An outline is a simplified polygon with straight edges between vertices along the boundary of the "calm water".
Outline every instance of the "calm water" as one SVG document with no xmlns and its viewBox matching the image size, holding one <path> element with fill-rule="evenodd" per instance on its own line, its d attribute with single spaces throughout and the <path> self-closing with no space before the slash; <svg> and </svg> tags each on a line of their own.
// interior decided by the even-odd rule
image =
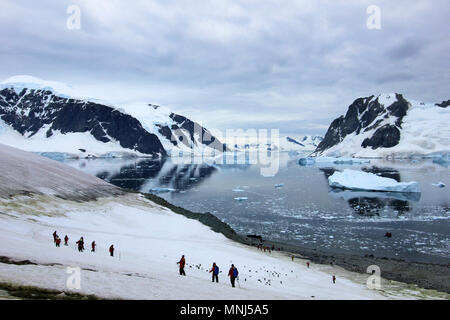
<svg viewBox="0 0 450 320">
<path fill-rule="evenodd" d="M 273 177 L 262 177 L 259 165 L 241 164 L 216 164 L 210 158 L 206 164 L 178 164 L 172 159 L 158 161 L 146 159 L 117 159 L 71 160 L 66 163 L 121 187 L 156 193 L 172 203 L 197 212 L 211 212 L 242 234 L 259 234 L 274 240 L 282 240 L 309 247 L 342 252 L 401 258 L 427 262 L 450 263 L 450 180 L 449 169 L 430 160 L 398 161 L 374 160 L 365 165 L 351 166 L 354 170 L 364 170 L 401 181 L 419 181 L 422 190 L 421 194 L 405 194 L 341 191 L 328 188 L 327 177 L 335 171 L 351 167 L 342 165 L 318 167 L 314 166 L 306 167 L 296 164 L 299 156 L 291 157 L 287 154 L 281 154 L 279 172 Z M 431 185 L 441 181 L 448 187 L 440 188 Z M 383 237 L 387 230 L 394 235 L 389 239 Z M 234 198 L 248 198 L 240 201 Z"/>
</svg>

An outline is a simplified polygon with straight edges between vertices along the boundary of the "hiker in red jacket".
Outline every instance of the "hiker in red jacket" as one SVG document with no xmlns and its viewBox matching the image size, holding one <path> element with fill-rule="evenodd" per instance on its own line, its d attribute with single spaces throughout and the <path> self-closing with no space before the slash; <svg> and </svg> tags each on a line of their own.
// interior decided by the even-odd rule
<svg viewBox="0 0 450 320">
<path fill-rule="evenodd" d="M 79 241 L 76 242 L 76 243 L 78 246 L 78 250 L 79 252 L 83 252 L 84 248 L 84 240 L 82 236 Z"/>
<path fill-rule="evenodd" d="M 57 233 L 56 229 L 52 235 L 53 235 L 54 242 L 56 243 Z"/>
<path fill-rule="evenodd" d="M 64 240 L 64 245 L 67 246 L 68 246 L 68 241 L 69 239 L 67 235 L 65 235 Z"/>
<path fill-rule="evenodd" d="M 95 252 L 95 250 L 96 244 L 94 240 L 91 245 L 92 248 L 91 252 Z"/>
<path fill-rule="evenodd" d="M 56 236 L 55 242 L 56 246 L 56 247 L 60 247 L 61 239 L 60 240 L 59 236 Z"/>
<path fill-rule="evenodd" d="M 112 258 L 114 255 L 114 247 L 112 244 L 109 249 L 110 255 Z"/>
<path fill-rule="evenodd" d="M 229 270 L 228 277 L 229 275 L 232 287 L 235 287 L 235 280 L 238 276 L 238 272 L 237 268 L 235 268 L 234 264 L 232 264 L 230 269 Z"/>
<path fill-rule="evenodd" d="M 179 271 L 180 275 L 186 276 L 184 269 L 185 263 L 185 257 L 183 254 L 179 262 L 176 263 L 179 264 Z"/>
<path fill-rule="evenodd" d="M 332 277 L 333 284 L 337 283 L 336 282 L 336 278 L 334 274 Z"/>
<path fill-rule="evenodd" d="M 214 262 L 210 271 L 208 272 L 211 273 L 212 273 L 212 282 L 216 281 L 217 283 L 219 282 L 218 277 L 219 272 L 219 268 L 216 264 L 215 262 Z"/>
</svg>

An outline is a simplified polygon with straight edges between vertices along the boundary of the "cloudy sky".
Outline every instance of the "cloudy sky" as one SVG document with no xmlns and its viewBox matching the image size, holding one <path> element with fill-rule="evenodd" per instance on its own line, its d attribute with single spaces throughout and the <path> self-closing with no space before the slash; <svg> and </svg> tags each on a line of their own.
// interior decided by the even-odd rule
<svg viewBox="0 0 450 320">
<path fill-rule="evenodd" d="M 419 1 L 337 0 L 322 1 L 190 0 L 130 0 L 1 0 L 0 5 L 0 80 L 19 74 L 27 74 L 47 80 L 66 82 L 89 96 L 110 101 L 119 105 L 140 102 L 160 104 L 200 122 L 211 129 L 244 128 L 278 128 L 284 134 L 324 134 L 331 120 L 344 113 L 351 102 L 358 97 L 387 92 L 399 92 L 412 99 L 434 102 L 450 99 L 450 50 L 449 27 L 450 5 L 448 0 Z M 369 15 L 366 10 L 371 4 L 380 7 L 381 29 L 367 29 Z M 80 29 L 69 29 L 66 24 L 71 15 L 66 12 L 71 4 L 80 7 Z"/>
</svg>

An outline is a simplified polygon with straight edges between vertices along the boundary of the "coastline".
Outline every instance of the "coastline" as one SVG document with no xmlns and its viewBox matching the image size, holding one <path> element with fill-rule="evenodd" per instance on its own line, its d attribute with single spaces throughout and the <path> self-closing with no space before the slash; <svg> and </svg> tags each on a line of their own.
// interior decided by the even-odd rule
<svg viewBox="0 0 450 320">
<path fill-rule="evenodd" d="M 343 253 L 332 253 L 317 249 L 308 248 L 280 241 L 264 240 L 261 242 L 236 233 L 231 227 L 210 213 L 196 213 L 186 209 L 174 205 L 162 198 L 152 194 L 141 193 L 147 198 L 161 205 L 170 209 L 176 213 L 181 214 L 188 218 L 198 220 L 202 223 L 212 228 L 213 231 L 221 233 L 226 237 L 242 244 L 254 247 L 261 243 L 265 246 L 271 247 L 273 245 L 277 248 L 284 248 L 280 252 L 290 256 L 311 261 L 312 263 L 324 265 L 333 265 L 341 267 L 345 270 L 362 274 L 367 274 L 367 268 L 372 265 L 380 266 L 382 278 L 420 287 L 424 289 L 434 290 L 450 294 L 450 265 L 416 262 L 402 260 L 384 257 L 376 257 L 372 255 L 366 256 L 355 255 Z M 136 191 L 130 190 L 125 190 L 129 192 L 138 193 Z"/>
<path fill-rule="evenodd" d="M 283 247 L 283 253 L 291 255 L 297 258 L 305 259 L 317 264 L 338 266 L 355 273 L 366 274 L 368 266 L 375 265 L 380 267 L 382 278 L 416 286 L 425 289 L 434 290 L 450 294 L 450 265 L 415 262 L 383 257 L 351 255 L 352 254 L 330 253 L 316 249 L 312 249 L 286 243 L 266 240 L 262 243 L 267 246 Z"/>
</svg>

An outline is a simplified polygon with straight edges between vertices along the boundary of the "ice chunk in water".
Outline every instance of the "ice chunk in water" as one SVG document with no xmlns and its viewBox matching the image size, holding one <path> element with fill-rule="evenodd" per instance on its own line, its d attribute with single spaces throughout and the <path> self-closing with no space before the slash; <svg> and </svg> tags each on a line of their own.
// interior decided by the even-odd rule
<svg viewBox="0 0 450 320">
<path fill-rule="evenodd" d="M 447 186 L 442 182 L 437 182 L 439 183 L 431 184 L 436 187 L 443 188 Z"/>
<path fill-rule="evenodd" d="M 164 193 L 176 191 L 176 190 L 172 188 L 168 188 L 156 187 L 158 188 L 153 188 L 148 191 L 151 193 L 157 194 L 160 193 Z"/>
<path fill-rule="evenodd" d="M 395 192 L 420 192 L 420 186 L 416 181 L 408 182 L 398 182 L 394 179 L 377 176 L 376 174 L 360 171 L 346 169 L 342 172 L 337 171 L 328 178 L 330 187 L 354 190 L 372 191 Z"/>
</svg>

